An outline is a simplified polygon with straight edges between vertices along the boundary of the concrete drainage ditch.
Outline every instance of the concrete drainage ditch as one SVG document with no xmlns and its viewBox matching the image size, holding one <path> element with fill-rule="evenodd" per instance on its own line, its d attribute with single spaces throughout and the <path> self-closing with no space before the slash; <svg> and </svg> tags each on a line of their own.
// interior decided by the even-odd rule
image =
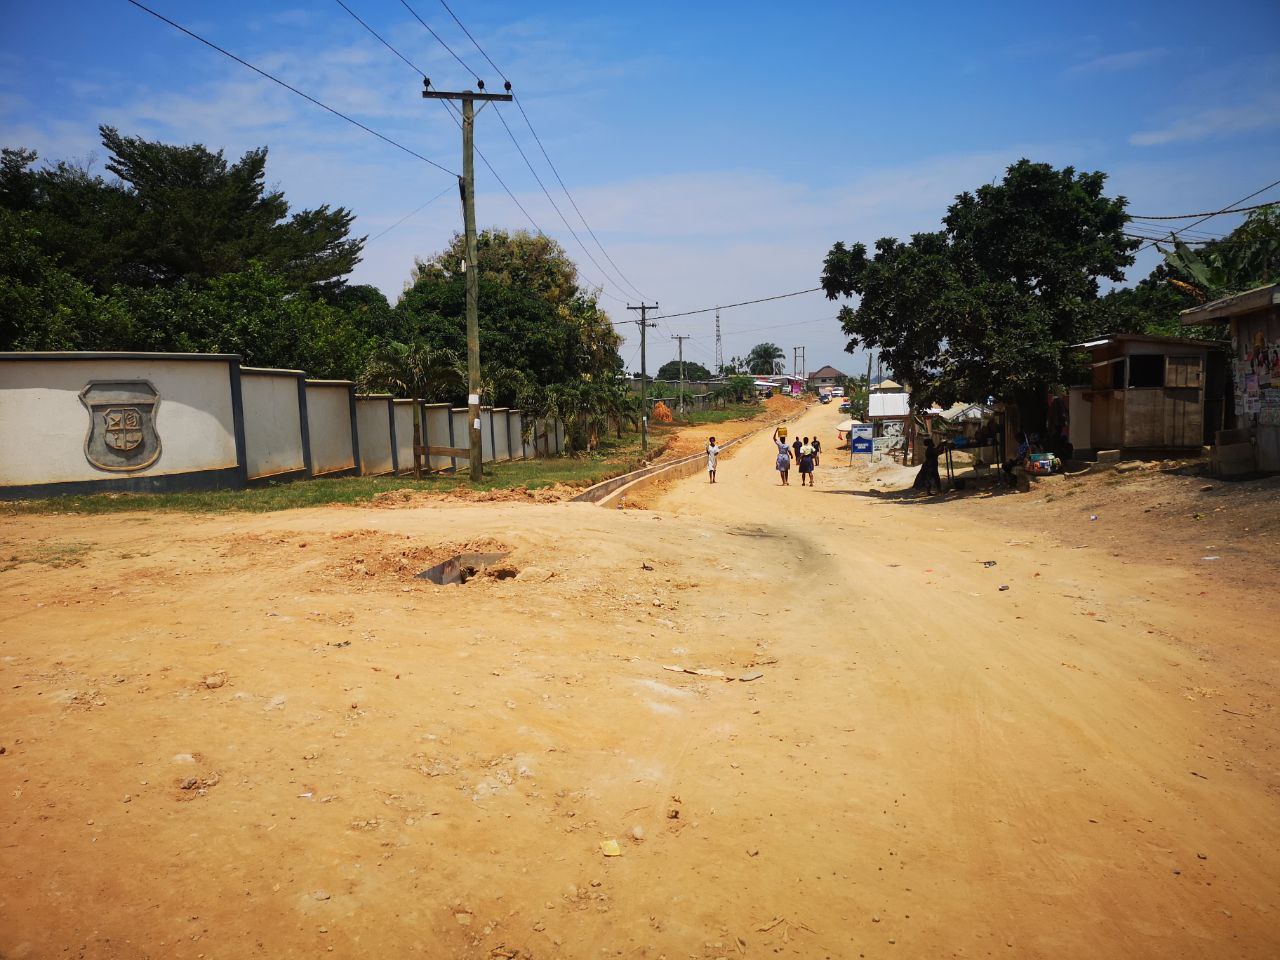
<svg viewBox="0 0 1280 960">
<path fill-rule="evenodd" d="M 490 567 L 509 556 L 509 551 L 484 553 L 463 553 L 455 555 L 416 575 L 416 579 L 423 579 L 437 585 L 464 584 L 485 571 Z M 505 566 L 492 572 L 494 579 L 509 579 L 515 577 L 519 571 L 513 567 Z"/>
</svg>

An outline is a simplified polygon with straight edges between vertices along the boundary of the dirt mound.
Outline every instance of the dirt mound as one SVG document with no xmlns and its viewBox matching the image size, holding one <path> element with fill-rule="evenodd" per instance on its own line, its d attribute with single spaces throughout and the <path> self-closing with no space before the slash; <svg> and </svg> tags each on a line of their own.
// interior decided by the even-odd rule
<svg viewBox="0 0 1280 960">
<path fill-rule="evenodd" d="M 489 490 L 477 490 L 462 484 L 447 490 L 438 491 L 403 488 L 377 494 L 368 505 L 380 509 L 395 509 L 407 507 L 417 507 L 432 502 L 451 501 L 555 503 L 567 500 L 577 493 L 579 488 L 567 483 L 557 483 L 551 486 L 535 488 L 519 487 Z"/>
<path fill-rule="evenodd" d="M 490 537 L 483 537 L 462 541 L 422 544 L 418 538 L 375 531 L 353 531 L 334 535 L 333 540 L 338 548 L 332 567 L 333 574 L 342 581 L 355 582 L 387 580 L 414 581 L 419 573 L 456 555 L 474 553 L 501 553 L 510 551 L 508 545 Z"/>
</svg>

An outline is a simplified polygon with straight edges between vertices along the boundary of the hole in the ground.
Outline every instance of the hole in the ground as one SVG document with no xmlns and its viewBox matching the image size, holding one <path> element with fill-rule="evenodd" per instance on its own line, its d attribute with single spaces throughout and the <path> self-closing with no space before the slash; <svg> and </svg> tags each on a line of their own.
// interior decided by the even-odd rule
<svg viewBox="0 0 1280 960">
<path fill-rule="evenodd" d="M 508 556 L 508 551 L 488 553 L 465 553 L 456 555 L 416 575 L 417 579 L 424 579 L 438 585 L 463 584 L 473 578 L 487 567 Z M 512 568 L 505 568 L 494 573 L 497 579 L 507 579 L 516 575 L 518 571 Z"/>
</svg>

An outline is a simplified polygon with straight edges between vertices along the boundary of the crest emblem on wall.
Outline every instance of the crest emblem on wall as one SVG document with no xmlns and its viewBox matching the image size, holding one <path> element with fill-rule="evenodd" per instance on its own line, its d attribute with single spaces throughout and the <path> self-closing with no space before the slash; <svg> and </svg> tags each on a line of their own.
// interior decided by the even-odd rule
<svg viewBox="0 0 1280 960">
<path fill-rule="evenodd" d="M 85 442 L 85 454 L 88 461 L 97 468 L 112 471 L 134 471 L 150 466 L 158 459 L 161 451 L 160 439 L 155 427 L 155 416 L 160 400 L 158 392 L 148 381 L 92 381 L 81 391 L 80 398 L 89 413 L 90 423 Z"/>
</svg>

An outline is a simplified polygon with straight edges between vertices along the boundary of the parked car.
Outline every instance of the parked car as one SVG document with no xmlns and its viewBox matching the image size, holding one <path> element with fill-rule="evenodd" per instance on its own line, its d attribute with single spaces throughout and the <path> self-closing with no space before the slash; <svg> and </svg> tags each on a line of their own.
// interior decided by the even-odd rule
<svg viewBox="0 0 1280 960">
<path fill-rule="evenodd" d="M 846 398 L 841 401 L 839 408 L 840 412 L 846 412 L 850 411 L 851 407 L 851 400 L 848 398 Z"/>
<path fill-rule="evenodd" d="M 828 394 L 821 394 L 819 397 L 820 403 L 825 404 L 829 404 L 831 401 L 831 396 Z"/>
</svg>

